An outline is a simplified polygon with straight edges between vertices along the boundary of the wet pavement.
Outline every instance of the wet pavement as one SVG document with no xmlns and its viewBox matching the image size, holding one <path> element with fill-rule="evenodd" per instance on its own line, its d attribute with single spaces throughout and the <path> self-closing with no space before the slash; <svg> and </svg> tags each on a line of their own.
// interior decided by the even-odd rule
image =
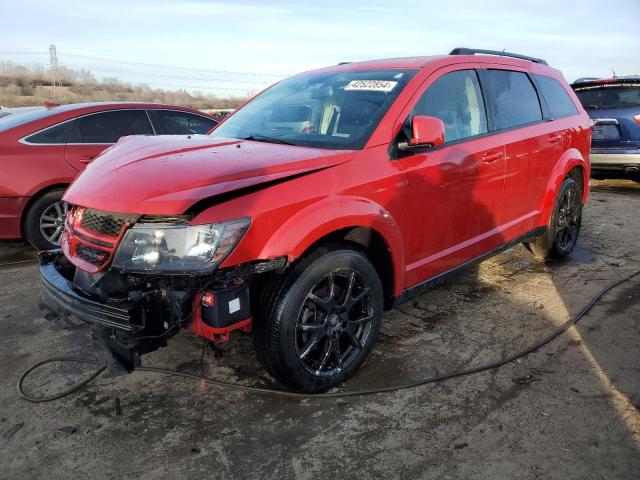
<svg viewBox="0 0 640 480">
<path fill-rule="evenodd" d="M 198 382 L 139 372 L 124 376 L 102 376 L 80 392 L 51 403 L 31 404 L 19 399 L 14 385 L 22 371 L 35 362 L 54 355 L 92 355 L 86 327 L 58 331 L 42 318 L 37 306 L 39 283 L 35 263 L 12 263 L 32 260 L 35 254 L 23 242 L 0 242 L 0 411 L 0 478 L 198 478 L 207 477 L 230 478 L 540 478 L 640 478 L 640 276 L 611 291 L 579 324 L 543 348 L 501 369 L 389 394 L 330 400 L 294 400 L 218 388 Z M 640 268 L 640 185 L 629 181 L 594 181 L 591 199 L 585 208 L 580 243 L 567 262 L 536 263 L 524 247 L 518 246 L 385 314 L 380 340 L 360 372 L 343 387 L 347 390 L 382 386 L 484 364 L 528 346 L 580 311 L 602 287 Z M 257 362 L 249 335 L 238 334 L 218 351 L 206 350 L 201 364 L 202 340 L 183 331 L 165 348 L 143 358 L 144 364 L 192 372 L 247 385 L 274 386 Z M 48 366 L 28 380 L 27 390 L 45 394 L 70 386 L 87 375 L 91 369 L 68 364 Z"/>
</svg>

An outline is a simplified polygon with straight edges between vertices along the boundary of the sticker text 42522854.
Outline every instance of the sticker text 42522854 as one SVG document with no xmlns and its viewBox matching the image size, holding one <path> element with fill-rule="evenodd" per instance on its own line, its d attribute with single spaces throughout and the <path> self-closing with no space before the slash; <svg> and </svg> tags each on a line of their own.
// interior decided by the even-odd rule
<svg viewBox="0 0 640 480">
<path fill-rule="evenodd" d="M 353 80 L 345 86 L 344 91 L 375 91 L 388 93 L 394 89 L 398 82 L 394 81 L 378 80 Z"/>
</svg>

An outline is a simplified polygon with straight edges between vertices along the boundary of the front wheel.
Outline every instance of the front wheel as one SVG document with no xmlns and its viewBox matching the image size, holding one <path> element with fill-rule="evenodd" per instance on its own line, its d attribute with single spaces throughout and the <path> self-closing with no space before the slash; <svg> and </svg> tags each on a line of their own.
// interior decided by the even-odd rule
<svg viewBox="0 0 640 480">
<path fill-rule="evenodd" d="M 377 271 L 365 256 L 357 251 L 338 246 L 322 248 L 301 262 L 283 277 L 276 280 L 266 288 L 261 304 L 264 313 L 255 324 L 254 338 L 259 360 L 265 369 L 280 382 L 294 389 L 309 393 L 323 392 L 343 382 L 357 370 L 371 350 L 379 332 L 383 308 L 383 291 Z"/>
<path fill-rule="evenodd" d="M 570 177 L 565 179 L 560 189 L 550 221 L 545 233 L 529 242 L 529 247 L 536 257 L 543 259 L 551 258 L 558 259 L 564 258 L 572 251 L 576 244 L 581 226 L 582 210 L 582 191 L 575 179 Z"/>
<path fill-rule="evenodd" d="M 62 234 L 67 210 L 67 204 L 61 200 L 65 190 L 59 189 L 50 191 L 41 196 L 33 203 L 25 214 L 23 226 L 25 236 L 34 248 L 41 250 L 46 250 L 58 248 Z"/>
</svg>

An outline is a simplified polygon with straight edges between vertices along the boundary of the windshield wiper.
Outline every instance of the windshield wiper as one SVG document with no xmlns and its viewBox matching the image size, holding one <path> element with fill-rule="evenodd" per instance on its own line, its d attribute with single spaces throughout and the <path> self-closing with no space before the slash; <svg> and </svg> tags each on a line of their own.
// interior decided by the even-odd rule
<svg viewBox="0 0 640 480">
<path fill-rule="evenodd" d="M 283 140 L 275 138 L 259 135 L 252 134 L 242 139 L 245 140 L 256 141 L 261 142 L 278 144 L 291 145 L 297 146 L 297 144 Z"/>
</svg>

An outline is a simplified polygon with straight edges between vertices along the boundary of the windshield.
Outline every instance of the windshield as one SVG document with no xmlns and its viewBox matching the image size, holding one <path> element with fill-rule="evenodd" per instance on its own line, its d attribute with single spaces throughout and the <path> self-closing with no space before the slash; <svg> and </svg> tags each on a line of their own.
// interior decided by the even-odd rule
<svg viewBox="0 0 640 480">
<path fill-rule="evenodd" d="M 620 108 L 640 107 L 640 82 L 628 84 L 609 84 L 581 87 L 574 87 L 576 94 L 583 106 L 586 110 Z"/>
<path fill-rule="evenodd" d="M 236 138 L 330 149 L 361 149 L 387 110 L 414 74 L 415 70 L 374 70 L 331 73 L 320 73 L 290 78 L 279 83 L 258 96 L 223 123 L 210 134 L 214 137 Z"/>
</svg>

